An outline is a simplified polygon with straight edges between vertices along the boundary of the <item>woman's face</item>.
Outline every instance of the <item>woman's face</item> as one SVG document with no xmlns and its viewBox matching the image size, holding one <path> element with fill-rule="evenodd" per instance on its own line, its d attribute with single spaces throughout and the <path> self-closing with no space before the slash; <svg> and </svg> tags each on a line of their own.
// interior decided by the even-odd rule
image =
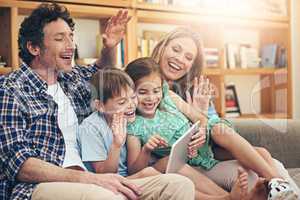
<svg viewBox="0 0 300 200">
<path fill-rule="evenodd" d="M 190 71 L 194 61 L 197 54 L 197 47 L 193 40 L 191 38 L 187 37 L 179 37 L 181 38 L 176 38 L 170 41 L 166 47 L 159 62 L 162 73 L 164 77 L 167 81 L 175 81 L 181 78 L 187 73 Z"/>
</svg>

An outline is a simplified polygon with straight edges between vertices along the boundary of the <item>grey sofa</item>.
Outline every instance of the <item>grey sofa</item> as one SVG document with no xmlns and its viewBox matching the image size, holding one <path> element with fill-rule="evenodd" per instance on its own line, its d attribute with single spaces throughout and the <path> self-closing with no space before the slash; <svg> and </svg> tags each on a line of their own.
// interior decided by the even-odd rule
<svg viewBox="0 0 300 200">
<path fill-rule="evenodd" d="M 269 150 L 273 157 L 282 162 L 287 169 L 288 169 L 289 173 L 299 187 L 300 187 L 300 120 L 270 119 L 235 119 L 229 121 L 232 121 L 237 131 L 253 145 L 258 146 L 264 147 Z"/>
</svg>

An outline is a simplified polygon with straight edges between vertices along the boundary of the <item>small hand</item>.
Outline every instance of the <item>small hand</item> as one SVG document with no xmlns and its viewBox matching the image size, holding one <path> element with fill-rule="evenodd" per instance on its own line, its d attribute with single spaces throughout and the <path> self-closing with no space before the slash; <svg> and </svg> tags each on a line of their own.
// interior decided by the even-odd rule
<svg viewBox="0 0 300 200">
<path fill-rule="evenodd" d="M 144 146 L 144 147 L 147 152 L 151 152 L 156 149 L 162 147 L 167 147 L 168 145 L 164 138 L 163 139 L 160 135 L 156 134 L 152 136 L 151 136 L 147 142 Z"/>
<path fill-rule="evenodd" d="M 126 26 L 131 17 L 128 16 L 128 11 L 126 10 L 119 10 L 117 14 L 118 15 L 113 16 L 108 20 L 104 33 L 102 34 L 103 42 L 104 46 L 108 48 L 112 48 L 116 46 L 124 37 L 125 36 Z"/>
<path fill-rule="evenodd" d="M 198 154 L 198 150 L 206 141 L 206 129 L 204 128 L 200 128 L 198 132 L 192 136 L 191 140 L 188 146 L 188 156 L 189 158 L 193 158 L 197 156 Z"/>
<path fill-rule="evenodd" d="M 192 97 L 189 91 L 186 91 L 187 102 L 192 106 L 195 108 L 200 109 L 202 112 L 207 113 L 210 101 L 214 93 L 213 85 L 210 83 L 208 78 L 204 78 L 203 76 L 199 76 L 201 77 L 199 78 L 196 77 L 193 82 L 193 93 Z"/>
<path fill-rule="evenodd" d="M 115 174 L 93 174 L 93 175 L 88 182 L 100 186 L 109 190 L 116 194 L 123 194 L 126 198 L 131 200 L 135 200 L 139 199 L 138 196 L 140 196 L 142 192 L 142 191 L 139 187 L 132 183 L 127 179 L 119 175 Z"/>
<path fill-rule="evenodd" d="M 127 135 L 127 129 L 126 131 L 127 121 L 125 117 L 124 118 L 124 113 L 116 113 L 118 114 L 113 114 L 112 119 L 111 127 L 113 135 L 113 144 L 117 146 L 118 147 L 120 147 L 125 143 Z"/>
</svg>

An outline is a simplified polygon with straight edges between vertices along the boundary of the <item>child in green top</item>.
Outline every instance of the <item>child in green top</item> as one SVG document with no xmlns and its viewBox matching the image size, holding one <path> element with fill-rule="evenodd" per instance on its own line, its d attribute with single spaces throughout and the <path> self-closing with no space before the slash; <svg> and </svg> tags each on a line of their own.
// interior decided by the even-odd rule
<svg viewBox="0 0 300 200">
<path fill-rule="evenodd" d="M 219 125 L 225 123 L 227 127 L 231 127 L 230 123 L 215 116 L 207 119 L 204 115 L 192 108 L 175 94 L 169 90 L 168 84 L 163 82 L 163 78 L 160 73 L 157 64 L 150 58 L 141 58 L 132 62 L 127 66 L 126 71 L 135 83 L 138 101 L 136 121 L 128 124 L 127 131 L 130 136 L 128 138 L 128 166 L 130 174 L 147 166 L 153 153 L 158 160 L 153 166 L 162 172 L 165 170 L 170 149 L 172 145 L 190 126 L 189 120 L 184 116 L 186 116 L 193 122 L 200 120 L 203 128 L 196 134 L 193 137 L 188 150 L 189 157 L 188 164 L 191 166 L 200 167 L 206 170 L 212 169 L 218 162 L 214 157 L 211 147 L 212 141 L 229 151 L 238 160 L 246 167 L 251 169 L 271 183 L 274 182 L 278 185 L 282 186 L 276 195 L 280 197 L 292 192 L 288 183 L 279 176 L 271 163 L 269 164 L 270 158 L 265 159 L 266 155 L 261 155 L 244 139 L 240 135 L 236 134 L 232 128 L 227 128 L 226 142 L 219 140 L 224 139 L 223 130 L 219 130 Z M 194 180 L 195 176 L 195 170 L 190 166 L 188 172 L 184 174 Z M 194 181 L 197 189 L 197 181 Z M 271 197 L 267 199 L 277 199 Z"/>
</svg>

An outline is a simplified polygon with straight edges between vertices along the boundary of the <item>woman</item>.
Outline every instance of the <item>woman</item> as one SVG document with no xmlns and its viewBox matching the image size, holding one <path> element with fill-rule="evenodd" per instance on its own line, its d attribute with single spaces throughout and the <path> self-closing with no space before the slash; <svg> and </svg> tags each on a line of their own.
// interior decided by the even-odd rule
<svg viewBox="0 0 300 200">
<path fill-rule="evenodd" d="M 210 97 L 212 90 L 208 81 L 203 79 L 198 79 L 204 66 L 204 60 L 203 49 L 200 37 L 190 29 L 181 27 L 176 29 L 165 36 L 156 46 L 153 51 L 152 56 L 159 65 L 162 74 L 165 80 L 168 82 L 171 89 L 193 106 L 198 108 L 210 117 L 217 115 L 213 106 L 210 102 Z M 223 161 L 213 170 L 207 171 L 199 169 L 199 170 L 220 186 L 230 191 L 236 178 L 236 172 L 239 165 L 236 161 Z M 286 170 L 280 162 L 273 159 L 267 151 L 263 148 L 256 147 L 257 151 L 263 156 L 273 162 L 273 166 L 283 178 L 289 181 L 289 182 L 295 190 L 300 191 L 288 174 Z M 249 191 L 253 188 L 257 180 L 257 176 L 252 171 L 249 176 Z M 189 91 L 194 86 L 192 97 Z M 216 153 L 220 152 L 218 149 Z"/>
</svg>

